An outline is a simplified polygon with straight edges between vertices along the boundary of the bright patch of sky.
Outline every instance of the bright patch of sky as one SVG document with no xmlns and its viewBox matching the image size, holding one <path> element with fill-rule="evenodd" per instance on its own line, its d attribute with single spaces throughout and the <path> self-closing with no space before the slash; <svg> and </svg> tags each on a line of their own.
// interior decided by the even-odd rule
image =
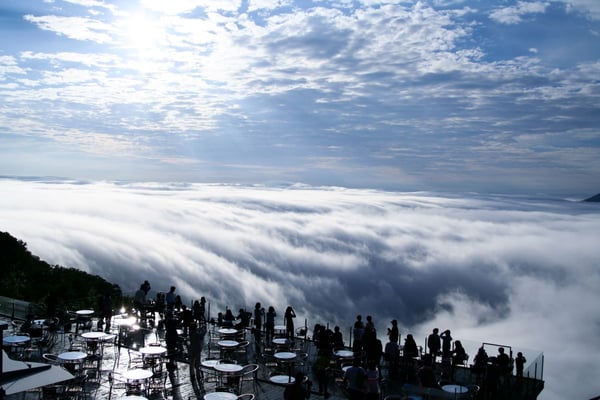
<svg viewBox="0 0 600 400">
<path fill-rule="evenodd" d="M 51 175 L 85 179 L 263 183 L 302 182 L 310 184 L 409 190 L 528 192 L 583 196 L 596 194 L 600 165 L 600 46 L 600 3 L 591 0 L 535 1 L 296 1 L 286 0 L 208 1 L 10 0 L 0 3 L 0 172 L 7 175 Z"/>
</svg>

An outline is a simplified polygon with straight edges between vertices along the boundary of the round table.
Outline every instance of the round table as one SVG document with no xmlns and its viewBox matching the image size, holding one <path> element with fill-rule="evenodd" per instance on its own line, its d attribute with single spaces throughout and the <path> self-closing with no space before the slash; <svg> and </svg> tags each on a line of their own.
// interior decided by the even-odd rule
<svg viewBox="0 0 600 400">
<path fill-rule="evenodd" d="M 276 338 L 272 340 L 273 344 L 280 346 L 290 345 L 290 341 L 286 338 Z"/>
<path fill-rule="evenodd" d="M 239 342 L 234 340 L 221 340 L 216 343 L 221 347 L 228 348 L 233 348 L 238 346 L 239 344 Z"/>
<path fill-rule="evenodd" d="M 159 356 L 167 352 L 167 348 L 160 346 L 147 346 L 139 349 L 139 352 L 147 356 L 153 357 Z"/>
<path fill-rule="evenodd" d="M 81 309 L 83 310 L 79 310 L 75 311 L 76 314 L 80 316 L 89 316 L 95 313 L 93 312 L 95 311 L 88 309 Z"/>
<path fill-rule="evenodd" d="M 450 393 L 459 394 L 463 394 L 468 392 L 469 391 L 468 387 L 456 384 L 448 384 L 441 387 L 443 391 Z"/>
<path fill-rule="evenodd" d="M 285 375 L 273 375 L 268 379 L 272 382 L 278 384 L 285 384 L 283 385 L 291 384 L 295 382 L 295 378 L 293 376 Z"/>
<path fill-rule="evenodd" d="M 118 400 L 147 400 L 147 398 L 143 396 L 135 395 L 128 395 L 118 398 Z"/>
<path fill-rule="evenodd" d="M 278 352 L 274 354 L 274 357 L 280 360 L 286 361 L 287 360 L 292 360 L 296 358 L 297 356 L 297 354 L 292 352 Z"/>
<path fill-rule="evenodd" d="M 223 363 L 217 363 L 213 368 L 217 371 L 226 374 L 234 374 L 242 371 L 243 367 L 242 366 L 237 364 Z"/>
<path fill-rule="evenodd" d="M 58 359 L 64 362 L 69 363 L 80 363 L 84 361 L 87 356 L 88 355 L 84 352 L 74 351 L 68 351 L 70 352 L 66 352 L 58 354 Z"/>
<path fill-rule="evenodd" d="M 274 327 L 274 331 L 279 334 L 285 334 L 286 332 L 286 326 L 284 325 L 275 325 Z"/>
<path fill-rule="evenodd" d="M 204 394 L 203 399 L 206 400 L 236 400 L 238 396 L 233 393 L 227 392 L 210 392 L 212 393 L 208 393 Z"/>
<path fill-rule="evenodd" d="M 349 350 L 339 350 L 335 352 L 335 355 L 342 358 L 350 358 L 354 357 L 354 352 Z"/>
<path fill-rule="evenodd" d="M 218 359 L 206 359 L 201 361 L 201 365 L 206 368 L 212 369 L 221 361 Z"/>
<path fill-rule="evenodd" d="M 87 340 L 93 340 L 98 341 L 102 340 L 105 336 L 109 336 L 109 335 L 103 332 L 95 331 L 91 331 L 93 332 L 86 332 L 81 334 L 81 337 Z"/>
<path fill-rule="evenodd" d="M 135 369 L 131 369 L 126 371 L 123 373 L 123 377 L 129 381 L 143 381 L 148 379 L 153 376 L 153 375 L 152 371 L 146 369 L 136 368 Z"/>
<path fill-rule="evenodd" d="M 30 337 L 29 336 L 19 335 L 14 335 L 12 336 L 8 336 L 3 338 L 3 344 L 11 346 L 14 346 L 26 343 L 30 341 Z"/>
<path fill-rule="evenodd" d="M 234 335 L 238 334 L 239 331 L 237 329 L 231 328 L 219 328 L 217 332 L 222 335 L 228 335 L 226 336 Z"/>
</svg>

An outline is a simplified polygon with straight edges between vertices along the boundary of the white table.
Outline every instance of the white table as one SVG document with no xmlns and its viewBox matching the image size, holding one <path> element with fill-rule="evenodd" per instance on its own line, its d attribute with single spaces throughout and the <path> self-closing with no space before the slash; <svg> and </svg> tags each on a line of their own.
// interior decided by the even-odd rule
<svg viewBox="0 0 600 400">
<path fill-rule="evenodd" d="M 273 375 L 268 379 L 272 382 L 278 384 L 285 384 L 283 385 L 291 384 L 295 382 L 295 378 L 293 376 L 285 375 Z"/>
<path fill-rule="evenodd" d="M 17 346 L 23 344 L 24 344 L 30 341 L 30 337 L 29 336 L 19 335 L 15 335 L 11 336 L 8 336 L 3 338 L 3 344 L 10 346 Z"/>
<path fill-rule="evenodd" d="M 227 392 L 213 392 L 209 393 L 206 393 L 203 397 L 204 400 L 237 400 L 237 396 L 233 393 Z"/>
<path fill-rule="evenodd" d="M 83 310 L 78 310 L 74 312 L 79 316 L 90 316 L 95 313 L 93 312 L 95 311 L 88 309 L 81 309 Z"/>
<path fill-rule="evenodd" d="M 58 359 L 66 363 L 82 363 L 88 355 L 84 352 L 74 351 L 69 351 L 71 352 L 66 352 L 58 354 Z"/>
<path fill-rule="evenodd" d="M 214 369 L 214 367 L 221 361 L 217 359 L 206 359 L 201 361 L 201 365 L 206 368 L 210 369 Z"/>
<path fill-rule="evenodd" d="M 97 341 L 101 341 L 104 337 L 109 336 L 109 335 L 103 332 L 96 331 L 93 331 L 89 332 L 85 332 L 81 334 L 81 337 L 87 340 Z"/>
<path fill-rule="evenodd" d="M 335 352 L 335 355 L 341 358 L 350 358 L 354 357 L 354 352 L 349 350 L 339 350 Z"/>
<path fill-rule="evenodd" d="M 153 375 L 152 371 L 146 369 L 136 368 L 135 369 L 131 369 L 124 372 L 123 376 L 126 380 L 134 382 L 135 381 L 144 381 L 148 379 L 153 376 Z"/>
<path fill-rule="evenodd" d="M 219 328 L 217 332 L 222 335 L 229 336 L 238 334 L 240 332 L 236 329 L 232 328 Z"/>
<path fill-rule="evenodd" d="M 221 347 L 226 348 L 234 348 L 238 346 L 239 346 L 239 342 L 234 340 L 221 340 L 216 343 Z"/>
<path fill-rule="evenodd" d="M 278 346 L 282 346 L 289 345 L 290 343 L 290 341 L 286 338 L 276 338 L 272 340 L 273 344 L 277 345 Z"/>
<path fill-rule="evenodd" d="M 280 334 L 285 334 L 286 332 L 286 326 L 284 325 L 275 325 L 274 328 L 275 333 Z"/>
<path fill-rule="evenodd" d="M 280 360 L 287 361 L 295 359 L 297 356 L 297 354 L 292 352 L 278 352 L 274 354 L 274 357 Z"/>
<path fill-rule="evenodd" d="M 468 387 L 456 384 L 448 384 L 441 387 L 443 391 L 450 393 L 459 394 L 463 394 L 468 392 L 469 391 Z"/>
<path fill-rule="evenodd" d="M 144 355 L 152 357 L 156 357 L 166 353 L 167 352 L 167 348 L 160 346 L 147 346 L 139 349 L 140 353 Z"/>
<path fill-rule="evenodd" d="M 243 368 L 241 365 L 228 363 L 217 363 L 213 368 L 217 371 L 226 374 L 233 374 L 241 372 Z"/>
</svg>

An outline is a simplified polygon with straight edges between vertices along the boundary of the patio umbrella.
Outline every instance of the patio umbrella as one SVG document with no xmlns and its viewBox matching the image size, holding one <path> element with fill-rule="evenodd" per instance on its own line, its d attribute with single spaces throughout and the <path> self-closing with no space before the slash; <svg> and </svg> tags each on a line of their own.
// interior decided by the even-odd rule
<svg viewBox="0 0 600 400">
<path fill-rule="evenodd" d="M 72 374 L 58 366 L 34 362 L 26 362 L 10 359 L 4 350 L 2 352 L 2 370 L 0 376 L 0 397 L 4 391 L 5 396 L 25 391 L 31 389 L 48 385 L 60 382 L 74 378 Z"/>
</svg>

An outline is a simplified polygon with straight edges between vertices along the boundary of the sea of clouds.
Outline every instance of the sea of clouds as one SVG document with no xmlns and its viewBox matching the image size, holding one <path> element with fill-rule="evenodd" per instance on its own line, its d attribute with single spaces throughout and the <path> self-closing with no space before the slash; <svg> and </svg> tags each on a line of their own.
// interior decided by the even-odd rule
<svg viewBox="0 0 600 400">
<path fill-rule="evenodd" d="M 253 307 L 256 301 L 275 307 L 281 317 L 286 306 L 291 304 L 298 314 L 297 325 L 323 323 L 340 326 L 346 335 L 357 314 L 372 314 L 383 342 L 391 319 L 398 319 L 402 335 L 413 333 L 420 344 L 432 328 L 451 329 L 453 338 L 477 345 L 483 341 L 511 345 L 532 361 L 543 352 L 545 358 L 543 376 L 547 384 L 540 399 L 590 398 L 600 393 L 598 353 L 600 329 L 600 244 L 600 205 L 543 197 L 532 198 L 470 194 L 461 196 L 430 193 L 404 193 L 304 186 L 274 187 L 190 184 L 88 182 L 0 179 L 0 229 L 26 242 L 30 251 L 50 263 L 90 271 L 120 285 L 124 292 L 132 294 L 146 278 L 152 285 L 151 295 L 175 285 L 186 303 L 205 295 L 210 303 L 213 316 L 225 308 Z"/>
</svg>

